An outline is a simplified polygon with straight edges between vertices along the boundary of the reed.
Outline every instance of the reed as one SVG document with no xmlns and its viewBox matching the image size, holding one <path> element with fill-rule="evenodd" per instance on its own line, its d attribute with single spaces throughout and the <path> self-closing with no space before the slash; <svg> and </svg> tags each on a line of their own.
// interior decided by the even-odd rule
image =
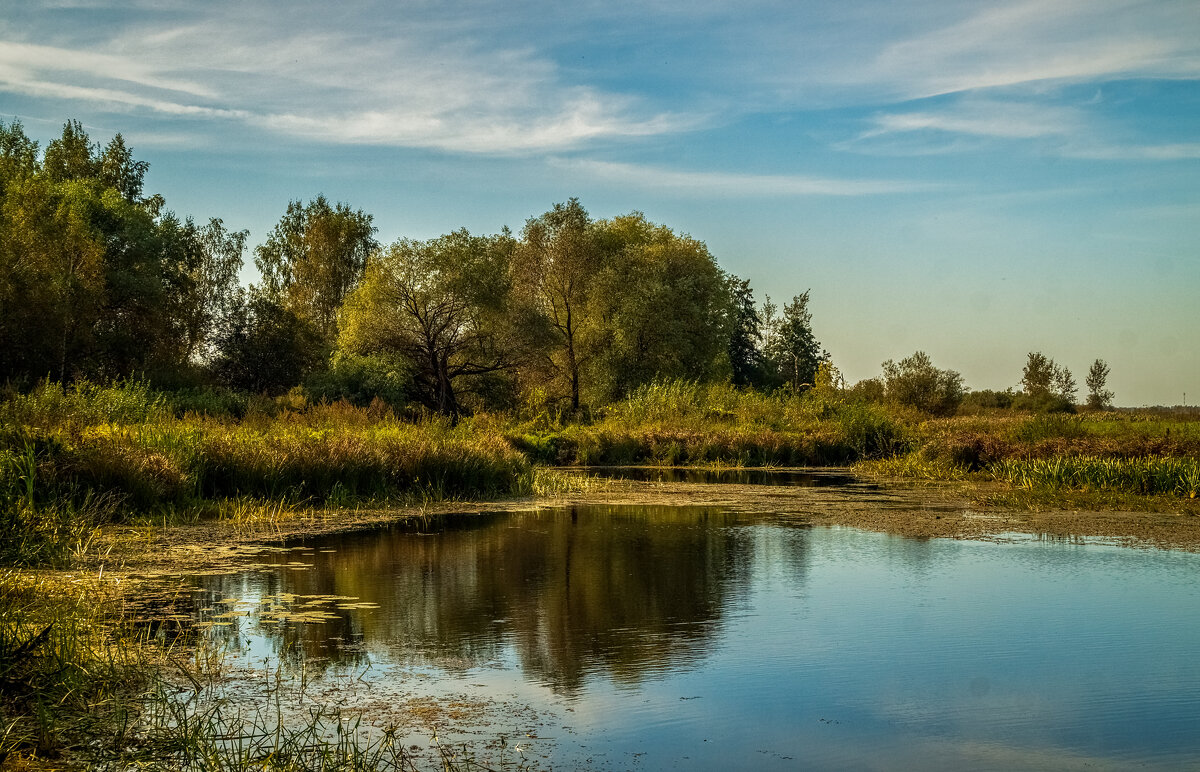
<svg viewBox="0 0 1200 772">
<path fill-rule="evenodd" d="M 1088 456 L 1045 459 L 1007 460 L 994 464 L 991 470 L 996 479 L 1027 490 L 1054 489 L 1068 489 L 1084 491 L 1110 491 L 1148 495 L 1170 495 L 1196 498 L 1200 493 L 1200 459 L 1167 457 L 1122 458 L 1104 458 Z"/>
</svg>

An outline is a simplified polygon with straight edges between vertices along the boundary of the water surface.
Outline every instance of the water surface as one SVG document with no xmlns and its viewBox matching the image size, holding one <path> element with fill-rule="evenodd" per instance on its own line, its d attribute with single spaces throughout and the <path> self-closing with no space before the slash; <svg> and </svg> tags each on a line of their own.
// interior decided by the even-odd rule
<svg viewBox="0 0 1200 772">
<path fill-rule="evenodd" d="M 215 598 L 252 600 L 255 611 L 226 629 L 247 661 L 302 657 L 313 664 L 306 678 L 351 679 L 366 696 L 392 704 L 431 697 L 464 705 L 502 702 L 506 710 L 434 718 L 441 736 L 474 741 L 503 734 L 525 761 L 561 768 L 634 769 L 1071 769 L 1177 768 L 1200 765 L 1200 560 L 1197 555 L 1028 539 L 1003 544 L 899 537 L 842 528 L 808 528 L 776 518 L 694 507 L 582 506 L 526 512 L 438 517 L 373 533 L 341 536 L 265 559 L 278 565 L 236 576 L 200 579 Z M 314 623 L 270 618 L 281 597 L 293 607 L 325 608 L 326 620 Z"/>
</svg>

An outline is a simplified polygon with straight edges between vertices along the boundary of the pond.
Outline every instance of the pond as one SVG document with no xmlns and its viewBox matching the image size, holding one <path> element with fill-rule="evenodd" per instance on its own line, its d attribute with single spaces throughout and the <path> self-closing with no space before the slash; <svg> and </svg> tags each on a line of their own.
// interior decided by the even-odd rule
<svg viewBox="0 0 1200 772">
<path fill-rule="evenodd" d="M 490 763 L 574 769 L 971 769 L 1176 768 L 1200 763 L 1200 555 L 1014 536 L 999 543 L 906 538 L 845 528 L 807 527 L 788 518 L 737 513 L 719 508 L 592 505 L 432 518 L 266 554 L 257 569 L 231 576 L 198 578 L 236 665 L 304 673 L 296 705 L 318 698 L 363 709 L 368 724 L 404 723 L 412 743 L 473 743 Z"/>
</svg>

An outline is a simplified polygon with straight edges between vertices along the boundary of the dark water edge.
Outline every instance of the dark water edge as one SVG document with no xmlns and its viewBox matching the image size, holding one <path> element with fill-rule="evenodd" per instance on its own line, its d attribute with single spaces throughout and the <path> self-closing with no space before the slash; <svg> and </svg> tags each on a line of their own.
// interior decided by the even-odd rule
<svg viewBox="0 0 1200 772">
<path fill-rule="evenodd" d="M 435 727 L 441 737 L 479 742 L 502 735 L 534 767 L 606 769 L 1068 769 L 1183 768 L 1200 764 L 1200 659 L 1193 654 L 1200 632 L 1200 559 L 1197 555 L 1029 539 L 1003 544 L 906 538 L 851 529 L 799 526 L 781 519 L 706 507 L 587 506 L 428 518 L 373 533 L 347 534 L 263 557 L 270 566 L 235 576 L 198 578 L 216 614 L 232 613 L 216 631 L 238 652 L 235 661 L 304 663 L 305 678 L 350 706 L 357 700 L 383 719 L 425 699 L 475 707 L 409 730 L 418 741 Z M 354 683 L 351 695 L 333 687 Z"/>
<path fill-rule="evenodd" d="M 727 484 L 803 487 L 844 487 L 854 485 L 864 485 L 853 475 L 840 471 L 804 470 L 744 467 L 659 467 L 637 466 L 591 466 L 587 467 L 562 467 L 560 471 L 582 474 L 601 478 L 647 482 L 683 483 L 723 485 Z"/>
</svg>

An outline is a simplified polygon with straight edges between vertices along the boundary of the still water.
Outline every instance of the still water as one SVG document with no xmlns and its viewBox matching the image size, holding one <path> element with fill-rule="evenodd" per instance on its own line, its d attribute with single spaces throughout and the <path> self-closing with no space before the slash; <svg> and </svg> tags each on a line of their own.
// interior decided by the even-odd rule
<svg viewBox="0 0 1200 772">
<path fill-rule="evenodd" d="M 263 558 L 269 564 L 239 575 L 198 579 L 230 621 L 225 630 L 242 661 L 306 661 L 308 688 L 320 695 L 322 679 L 356 685 L 353 700 L 330 688 L 324 694 L 380 712 L 404 704 L 456 704 L 460 710 L 427 710 L 429 725 L 412 732 L 475 743 L 504 736 L 507 762 L 568 769 L 1055 769 L 1200 768 L 1200 555 L 1021 538 L 1004 543 L 911 539 L 843 528 L 805 527 L 780 518 L 693 507 L 581 506 L 525 512 L 440 517 L 372 533 L 342 536 Z"/>
</svg>

